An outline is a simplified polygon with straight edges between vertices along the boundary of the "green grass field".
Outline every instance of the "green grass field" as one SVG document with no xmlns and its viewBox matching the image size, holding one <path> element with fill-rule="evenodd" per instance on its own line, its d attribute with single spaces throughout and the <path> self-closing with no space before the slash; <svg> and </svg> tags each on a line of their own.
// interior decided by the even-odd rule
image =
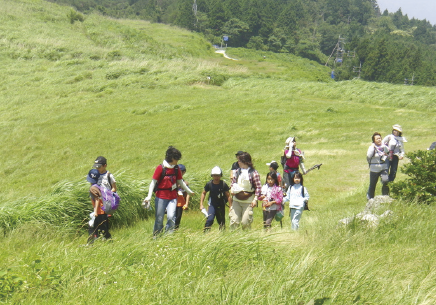
<svg viewBox="0 0 436 305">
<path fill-rule="evenodd" d="M 228 49 L 227 53 L 239 61 L 231 61 L 214 52 L 212 47 L 202 36 L 175 27 L 139 21 L 109 19 L 96 14 L 86 16 L 84 21 L 71 24 L 67 17 L 70 8 L 36 0 L 0 0 L 0 131 L 2 168 L 0 175 L 2 202 L 0 206 L 1 248 L 0 253 L 0 302 L 34 304 L 88 304 L 97 302 L 139 304 L 432 304 L 436 303 L 434 246 L 435 240 L 434 207 L 398 202 L 382 209 L 391 209 L 395 215 L 384 220 L 373 230 L 356 222 L 345 228 L 338 226 L 339 220 L 362 211 L 366 203 L 365 194 L 369 179 L 365 155 L 373 132 L 390 133 L 392 124 L 401 124 L 408 139 L 406 150 L 426 149 L 434 139 L 436 91 L 431 87 L 404 86 L 358 81 L 332 82 L 326 67 L 292 55 Z M 300 232 L 291 232 L 287 216 L 282 230 L 277 222 L 270 233 L 263 232 L 261 210 L 257 208 L 252 230 L 248 232 L 219 232 L 215 224 L 211 234 L 203 235 L 204 220 L 198 210 L 199 196 L 212 168 L 217 164 L 224 169 L 226 181 L 237 150 L 249 151 L 263 180 L 268 170 L 265 163 L 279 159 L 286 137 L 297 136 L 297 144 L 306 154 L 306 167 L 323 162 L 321 169 L 305 176 L 305 184 L 311 196 L 311 211 L 303 214 Z M 151 239 L 154 216 L 140 207 L 155 167 L 161 162 L 169 144 L 182 150 L 182 162 L 187 168 L 186 178 L 196 193 L 190 210 L 184 215 L 180 232 L 155 240 Z M 113 218 L 113 240 L 86 247 L 86 218 L 90 211 L 85 176 L 98 155 L 107 156 L 109 169 L 118 180 L 124 207 Z"/>
</svg>

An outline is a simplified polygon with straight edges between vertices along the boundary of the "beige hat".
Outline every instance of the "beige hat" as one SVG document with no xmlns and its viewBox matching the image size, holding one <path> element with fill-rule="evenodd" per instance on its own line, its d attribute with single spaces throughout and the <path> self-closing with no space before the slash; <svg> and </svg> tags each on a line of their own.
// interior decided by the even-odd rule
<svg viewBox="0 0 436 305">
<path fill-rule="evenodd" d="M 396 131 L 402 132 L 402 127 L 400 125 L 396 124 L 392 126 L 393 130 L 398 130 Z"/>
</svg>

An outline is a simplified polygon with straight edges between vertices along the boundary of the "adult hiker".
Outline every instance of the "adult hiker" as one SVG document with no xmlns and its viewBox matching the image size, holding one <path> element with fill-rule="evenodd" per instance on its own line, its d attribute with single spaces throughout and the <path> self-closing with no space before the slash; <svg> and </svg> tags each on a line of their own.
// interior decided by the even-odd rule
<svg viewBox="0 0 436 305">
<path fill-rule="evenodd" d="M 389 177 L 389 183 L 395 180 L 396 175 L 398 167 L 399 160 L 402 160 L 405 155 L 404 146 L 404 142 L 408 142 L 402 135 L 402 127 L 397 124 L 392 126 L 392 133 L 384 138 L 382 142 L 389 148 L 389 163 L 388 167 Z"/>
<path fill-rule="evenodd" d="M 175 147 L 169 146 L 167 150 L 162 164 L 158 165 L 153 175 L 152 181 L 150 184 L 148 194 L 143 203 L 144 208 L 150 209 L 150 202 L 153 192 L 155 192 L 155 220 L 153 232 L 153 236 L 162 233 L 165 210 L 167 211 L 167 221 L 165 231 L 170 232 L 174 231 L 176 216 L 176 211 L 178 191 L 177 186 L 178 185 L 190 195 L 194 195 L 194 192 L 190 190 L 183 180 L 181 171 L 177 165 L 182 156 L 181 152 L 177 149 Z"/>
<path fill-rule="evenodd" d="M 367 199 L 371 199 L 374 198 L 375 191 L 377 183 L 379 178 L 381 178 L 382 186 L 382 195 L 389 195 L 389 188 L 388 184 L 389 180 L 388 169 L 389 159 L 388 161 L 389 150 L 387 146 L 383 144 L 381 135 L 377 132 L 375 132 L 372 137 L 372 143 L 368 149 L 367 154 L 367 160 L 369 165 L 370 171 L 370 182 L 367 194 Z"/>
<path fill-rule="evenodd" d="M 254 168 L 250 154 L 246 152 L 244 152 L 238 156 L 238 162 L 239 168 L 235 171 L 231 186 L 232 202 L 232 206 L 229 211 L 230 223 L 230 227 L 234 229 L 241 225 L 243 229 L 249 229 L 253 220 L 253 207 L 257 206 L 257 201 L 261 194 L 261 185 L 259 173 Z"/>
<path fill-rule="evenodd" d="M 289 137 L 286 141 L 284 150 L 282 158 L 282 164 L 284 168 L 284 172 L 283 176 L 284 180 L 284 189 L 286 190 L 292 183 L 294 174 L 299 171 L 300 167 L 302 174 L 307 174 L 304 165 L 304 159 L 305 161 L 304 155 L 301 150 L 296 147 L 296 137 Z"/>
</svg>

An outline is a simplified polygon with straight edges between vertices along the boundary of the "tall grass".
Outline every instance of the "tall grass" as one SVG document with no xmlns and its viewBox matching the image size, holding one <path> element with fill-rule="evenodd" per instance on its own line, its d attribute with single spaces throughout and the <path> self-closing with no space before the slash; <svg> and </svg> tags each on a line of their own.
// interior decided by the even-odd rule
<svg viewBox="0 0 436 305">
<path fill-rule="evenodd" d="M 338 220 L 359 213 L 364 207 L 368 176 L 365 154 L 373 132 L 389 133 L 392 124 L 400 123 L 408 140 L 406 150 L 425 149 L 434 139 L 434 89 L 355 81 L 336 83 L 329 80 L 326 68 L 293 56 L 236 49 L 226 50 L 240 61 L 229 61 L 213 53 L 209 44 L 201 36 L 177 28 L 137 21 L 107 19 L 96 14 L 86 16 L 84 21 L 71 24 L 67 16 L 69 8 L 41 1 L 19 0 L 2 0 L 0 7 L 0 132 L 2 168 L 0 172 L 1 196 L 0 226 L 6 234 L 1 235 L 0 268 L 0 301 L 12 303 L 85 304 L 99 302 L 111 303 L 190 304 L 194 303 L 265 304 L 433 304 L 435 300 L 434 281 L 434 207 L 398 202 L 384 208 L 394 210 L 394 216 L 384 220 L 373 230 L 356 221 L 347 227 L 338 227 Z M 306 167 L 323 162 L 322 168 L 305 176 L 312 211 L 304 212 L 300 232 L 292 232 L 287 217 L 282 231 L 275 222 L 270 233 L 263 232 L 261 210 L 256 208 L 253 229 L 248 232 L 219 232 L 215 225 L 210 234 L 202 235 L 204 219 L 197 210 L 200 194 L 214 165 L 222 166 L 226 180 L 236 151 L 245 150 L 251 153 L 263 180 L 268 168 L 265 163 L 279 159 L 284 139 L 291 135 L 297 137 L 297 144 L 306 154 Z M 155 167 L 161 162 L 169 144 L 181 149 L 187 170 L 186 178 L 195 192 L 190 210 L 184 213 L 181 230 L 152 241 L 153 217 L 140 207 Z M 86 240 L 85 226 L 91 207 L 84 177 L 97 155 L 107 156 L 109 170 L 115 173 L 122 200 L 120 211 L 113 215 L 113 242 L 97 242 L 91 247 L 82 247 Z"/>
</svg>

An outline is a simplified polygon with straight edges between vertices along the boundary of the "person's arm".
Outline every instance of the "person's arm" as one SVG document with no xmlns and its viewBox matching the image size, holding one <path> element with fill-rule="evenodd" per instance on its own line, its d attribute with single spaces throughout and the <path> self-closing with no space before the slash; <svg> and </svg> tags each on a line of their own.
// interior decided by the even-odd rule
<svg viewBox="0 0 436 305">
<path fill-rule="evenodd" d="M 111 191 L 113 192 L 117 192 L 117 187 L 116 182 L 114 182 L 112 183 L 112 187 Z"/>
<path fill-rule="evenodd" d="M 207 192 L 204 190 L 203 191 L 201 195 L 200 202 L 200 209 L 201 211 L 204 207 L 203 202 L 204 204 L 204 200 Z"/>
<path fill-rule="evenodd" d="M 181 180 L 177 180 L 177 183 L 188 193 L 186 194 L 193 195 L 196 194 L 187 186 L 183 180 L 184 179 L 179 179 Z"/>
<path fill-rule="evenodd" d="M 304 187 L 304 201 L 307 202 L 308 201 L 310 197 L 306 187 Z"/>
<path fill-rule="evenodd" d="M 232 208 L 232 197 L 229 191 L 226 191 L 225 194 L 227 196 L 229 205 L 229 208 Z"/>
<path fill-rule="evenodd" d="M 261 194 L 262 185 L 261 185 L 259 173 L 256 171 L 253 172 L 253 177 L 255 188 L 255 196 L 251 204 L 252 208 L 253 207 L 257 205 L 258 198 Z"/>
<path fill-rule="evenodd" d="M 300 161 L 300 164 L 299 165 L 302 171 L 303 175 L 305 175 L 307 173 L 305 169 L 304 162 L 303 161 Z M 303 160 L 301 158 L 300 158 L 300 160 Z"/>
<path fill-rule="evenodd" d="M 153 192 L 155 186 L 157 182 L 157 180 L 153 179 L 150 184 L 149 187 L 148 194 L 144 200 L 143 199 L 143 204 L 142 204 L 144 208 L 149 209 L 150 207 L 150 202 Z"/>
<path fill-rule="evenodd" d="M 370 163 L 372 158 L 375 154 L 375 145 L 374 143 L 368 148 L 367 155 L 367 162 Z"/>
</svg>

